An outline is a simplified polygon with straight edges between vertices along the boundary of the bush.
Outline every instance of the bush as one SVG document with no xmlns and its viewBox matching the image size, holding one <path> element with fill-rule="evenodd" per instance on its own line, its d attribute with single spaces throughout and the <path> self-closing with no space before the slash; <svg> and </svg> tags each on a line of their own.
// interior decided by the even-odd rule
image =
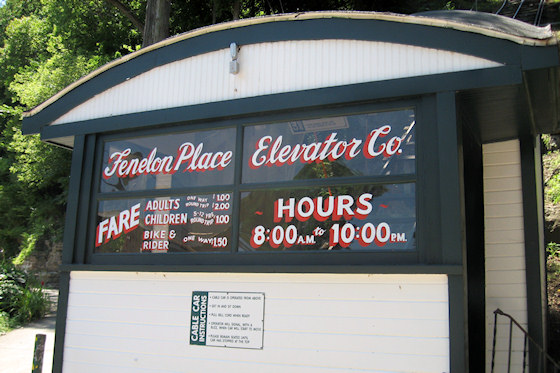
<svg viewBox="0 0 560 373">
<path fill-rule="evenodd" d="M 11 330 L 14 326 L 13 324 L 14 324 L 5 312 L 0 312 L 0 335 L 1 335 Z"/>
<path fill-rule="evenodd" d="M 560 244 L 558 243 L 552 242 L 548 242 L 546 247 L 547 257 L 558 258 L 560 258 Z"/>
<path fill-rule="evenodd" d="M 17 269 L 14 265 L 8 262 L 0 263 L 0 314 L 4 320 L 3 323 L 13 327 L 17 325 L 26 323 L 44 316 L 49 308 L 49 302 L 40 285 L 30 276 L 21 270 Z"/>
</svg>

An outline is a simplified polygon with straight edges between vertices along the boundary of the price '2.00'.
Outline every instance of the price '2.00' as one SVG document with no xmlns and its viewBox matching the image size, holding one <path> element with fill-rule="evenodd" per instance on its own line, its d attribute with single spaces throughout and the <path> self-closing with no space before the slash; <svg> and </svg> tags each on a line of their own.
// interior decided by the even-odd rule
<svg viewBox="0 0 560 373">
<path fill-rule="evenodd" d="M 220 202 L 222 203 L 214 202 L 212 205 L 213 211 L 226 211 L 230 209 L 230 203 L 226 202 Z"/>
</svg>

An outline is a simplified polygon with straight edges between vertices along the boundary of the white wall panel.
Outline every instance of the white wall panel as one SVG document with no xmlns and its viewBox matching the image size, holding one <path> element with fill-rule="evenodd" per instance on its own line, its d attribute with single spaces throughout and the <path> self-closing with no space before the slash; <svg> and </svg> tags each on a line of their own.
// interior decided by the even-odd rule
<svg viewBox="0 0 560 373">
<path fill-rule="evenodd" d="M 490 372 L 494 319 L 493 311 L 498 308 L 514 317 L 526 328 L 527 324 L 527 296 L 525 270 L 525 257 L 520 156 L 518 140 L 483 145 L 485 230 L 486 307 L 487 372 Z M 499 318 L 495 360 L 497 372 L 506 371 L 508 358 L 509 330 L 509 322 L 501 315 Z M 523 359 L 523 335 L 514 329 L 513 338 L 512 371 L 521 371 Z"/>
<path fill-rule="evenodd" d="M 337 372 L 355 370 L 365 372 L 449 372 L 449 313 L 447 277 L 443 275 L 292 274 L 146 273 L 119 272 L 72 272 L 71 276 L 63 364 L 63 372 L 244 372 Z M 264 341 L 262 350 L 194 346 L 189 344 L 189 324 L 192 291 L 264 292 L 265 296 Z"/>
<path fill-rule="evenodd" d="M 109 89 L 78 106 L 52 123 L 59 124 L 131 113 L 264 95 L 351 84 L 458 71 L 496 67 L 501 65 L 492 61 L 452 52 L 406 45 L 358 40 L 325 40 L 307 41 L 303 40 L 255 44 L 242 46 L 239 55 L 240 72 L 236 75 L 229 74 L 230 53 L 229 48 L 196 56 L 155 68 Z"/>
</svg>

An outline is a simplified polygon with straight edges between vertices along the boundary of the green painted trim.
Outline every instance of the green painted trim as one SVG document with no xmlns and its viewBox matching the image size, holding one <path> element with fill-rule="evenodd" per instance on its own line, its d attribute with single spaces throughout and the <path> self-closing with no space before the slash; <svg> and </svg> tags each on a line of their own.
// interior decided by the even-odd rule
<svg viewBox="0 0 560 373">
<path fill-rule="evenodd" d="M 54 354 L 53 361 L 53 366 L 52 373 L 61 373 L 62 371 L 65 336 L 67 318 L 68 302 L 69 293 L 70 273 L 61 268 L 66 266 L 64 263 L 61 267 L 57 313 L 55 332 Z"/>
<path fill-rule="evenodd" d="M 460 157 L 461 141 L 456 119 L 455 92 L 443 92 L 436 95 L 438 149 L 439 159 L 439 175 L 440 211 L 441 221 L 439 234 L 441 238 L 442 260 L 443 264 L 454 264 L 461 265 L 463 261 L 463 229 L 464 221 L 462 205 L 462 193 L 461 186 L 462 176 L 460 163 L 463 161 Z"/>
<path fill-rule="evenodd" d="M 240 191 L 274 188 L 302 188 L 336 184 L 344 185 L 359 184 L 414 183 L 416 179 L 416 174 L 380 177 L 360 177 L 338 178 L 334 180 L 310 180 L 283 182 L 241 184 L 241 157 L 236 157 L 237 167 L 235 177 L 238 183 L 222 186 L 140 191 L 136 192 L 102 193 L 98 192 L 101 178 L 103 144 L 107 141 L 130 138 L 131 132 L 117 134 L 111 134 L 98 137 L 95 162 L 92 166 L 94 178 L 84 183 L 91 186 L 91 198 L 88 225 L 89 231 L 80 234 L 82 251 L 86 250 L 85 261 L 79 260 L 76 264 L 85 263 L 103 265 L 117 264 L 122 265 L 182 265 L 249 266 L 334 265 L 349 265 L 414 264 L 422 262 L 419 258 L 422 250 L 417 240 L 416 249 L 398 252 L 380 251 L 359 251 L 311 252 L 307 251 L 297 252 L 259 252 L 255 253 L 237 252 L 236 228 L 234 228 L 232 238 L 232 251 L 223 253 L 168 253 L 164 255 L 144 253 L 110 254 L 95 253 L 93 247 L 96 216 L 97 202 L 101 200 L 175 195 L 200 192 L 207 193 L 211 190 L 234 191 L 234 199 L 239 197 Z M 387 102 L 364 103 L 345 106 L 340 105 L 328 107 L 322 110 L 289 111 L 289 116 L 285 112 L 243 120 L 226 122 L 237 127 L 237 145 L 239 150 L 242 140 L 242 134 L 245 126 L 257 123 L 270 123 L 289 120 L 330 116 L 346 115 L 412 108 L 417 111 L 421 101 L 415 99 Z M 185 131 L 192 130 L 191 126 L 184 125 L 163 128 L 159 128 L 134 132 L 133 136 L 145 136 L 177 133 L 181 130 Z M 227 127 L 222 122 L 216 123 L 204 123 L 203 129 Z M 238 215 L 233 215 L 233 228 L 238 226 Z M 417 201 L 422 198 L 417 190 Z M 438 196 L 432 193 L 432 199 Z M 432 248 L 428 243 L 425 248 Z M 90 237 L 84 242 L 85 236 Z M 431 229 L 425 225 L 425 230 Z"/>
<path fill-rule="evenodd" d="M 248 191 L 260 189 L 279 188 L 290 188 L 299 189 L 312 186 L 321 187 L 321 186 L 344 185 L 367 184 L 372 185 L 410 183 L 414 183 L 416 179 L 415 175 L 411 174 L 406 174 L 402 175 L 396 175 L 364 177 L 360 176 L 354 177 L 342 177 L 334 179 L 313 179 L 275 182 L 247 183 L 235 186 L 235 184 L 214 186 L 191 187 L 138 191 L 124 192 L 112 192 L 98 193 L 96 196 L 98 200 L 122 199 L 125 194 L 127 198 L 162 197 L 181 195 L 187 193 L 216 193 L 233 190 L 232 188 L 238 191 Z"/>
<path fill-rule="evenodd" d="M 453 274 L 448 276 L 449 306 L 449 325 L 450 359 L 450 373 L 460 373 L 469 372 L 467 356 L 467 343 L 465 310 L 466 311 L 463 275 L 457 275 Z"/>
<path fill-rule="evenodd" d="M 556 66 L 558 62 L 557 47 L 532 47 L 517 44 L 513 42 L 484 35 L 428 25 L 412 24 L 383 20 L 326 18 L 324 19 L 290 20 L 257 24 L 217 31 L 182 40 L 138 55 L 124 63 L 114 66 L 92 79 L 86 81 L 33 116 L 24 118 L 23 131 L 27 134 L 36 132 L 72 108 L 77 106 L 92 97 L 124 81 L 157 67 L 185 58 L 226 48 L 233 40 L 240 45 L 291 40 L 313 40 L 332 39 L 363 40 L 387 42 L 444 50 L 471 55 L 507 64 L 518 64 L 522 61 L 524 70 L 542 66 Z"/>
<path fill-rule="evenodd" d="M 232 218 L 234 217 L 233 221 L 235 222 L 232 226 L 232 242 L 239 243 L 240 220 L 238 217 L 240 216 L 241 194 L 242 179 L 243 159 L 242 151 L 243 147 L 244 127 L 239 125 L 236 132 L 236 140 L 235 149 L 238 149 L 240 154 L 235 157 L 235 168 L 233 194 Z M 238 245 L 231 244 L 230 254 L 235 254 L 238 249 Z"/>
<path fill-rule="evenodd" d="M 486 333 L 482 332 L 486 330 L 486 323 L 485 314 L 486 310 L 485 287 L 485 244 L 484 211 L 483 168 L 483 158 L 482 147 L 475 137 L 466 127 L 465 123 L 461 123 L 462 131 L 462 153 L 464 200 L 464 207 L 465 225 L 465 261 L 467 290 L 468 345 L 469 351 L 468 357 L 470 371 L 477 372 L 484 372 L 486 364 Z"/>
<path fill-rule="evenodd" d="M 154 254 L 118 254 L 114 253 L 108 254 L 92 254 L 88 259 L 88 264 L 97 265 L 168 265 L 197 266 L 201 268 L 216 268 L 219 272 L 223 268 L 237 267 L 256 268 L 251 271 L 257 271 L 263 267 L 275 266 L 286 268 L 301 266 L 362 266 L 385 265 L 418 265 L 419 250 L 398 252 L 387 251 L 383 252 L 369 251 L 365 252 L 333 251 L 326 252 L 322 251 L 313 252 L 303 251 L 299 252 L 295 251 L 289 252 L 280 251 L 276 252 L 194 253 L 190 254 L 178 253 Z"/>
<path fill-rule="evenodd" d="M 462 267 L 450 265 L 369 265 L 355 266 L 333 265 L 329 266 L 323 265 L 301 265 L 281 266 L 277 265 L 263 266 L 216 266 L 208 265 L 204 266 L 192 265 L 84 265 L 66 264 L 61 266 L 61 270 L 66 272 L 77 271 L 148 272 L 177 272 L 200 273 L 204 272 L 217 273 L 328 273 L 349 273 L 410 274 L 437 274 L 458 275 L 462 275 Z"/>
<path fill-rule="evenodd" d="M 449 274 L 450 326 L 450 358 L 452 367 L 465 365 L 464 295 L 462 262 L 442 259 L 454 256 L 458 245 L 460 254 L 462 248 L 452 233 L 447 236 L 432 242 L 418 242 L 419 251 L 402 253 L 388 252 L 347 253 L 343 252 L 323 253 L 248 253 L 186 256 L 181 254 L 151 255 L 126 254 L 92 255 L 91 251 L 71 264 L 62 265 L 63 271 L 139 271 L 269 273 L 376 273 L 399 274 Z M 449 209 L 445 198 L 455 198 L 459 195 L 449 194 L 449 182 L 458 190 L 458 161 L 449 163 L 448 149 L 457 153 L 458 139 L 455 118 L 455 96 L 453 92 L 444 92 L 436 95 L 423 97 L 419 100 L 400 101 L 351 106 L 332 106 L 311 112 L 329 114 L 370 111 L 374 108 L 383 109 L 414 106 L 417 111 L 419 125 L 417 154 L 424 153 L 418 160 L 417 173 L 423 175 L 423 189 L 435 184 L 436 189 L 426 189 L 418 192 L 418 204 L 422 199 L 425 212 L 434 204 L 438 209 L 432 212 L 432 221 L 437 220 L 447 212 L 446 219 L 462 211 Z M 97 198 L 103 196 L 92 187 L 98 184 L 103 138 L 92 135 L 86 137 L 83 166 L 89 176 L 81 181 L 81 188 L 78 224 L 81 228 L 76 235 L 84 242 L 94 242 L 84 237 L 90 236 L 95 217 L 94 212 Z M 421 229 L 425 237 L 433 236 L 438 237 L 445 227 L 460 225 L 455 221 L 438 224 L 435 233 L 427 233 L 433 230 L 432 226 L 424 225 Z M 422 248 L 431 249 L 435 250 L 430 254 L 437 265 L 423 265 Z M 287 113 L 274 113 L 270 116 L 257 117 L 259 122 L 269 122 L 271 118 L 286 118 Z M 311 111 L 289 112 L 290 117 L 308 115 Z M 160 133 L 177 131 L 177 127 L 154 129 Z M 236 125 L 242 128 L 245 120 L 237 119 Z M 449 197 L 440 197 L 440 190 L 447 191 Z M 417 221 L 423 220 L 423 211 L 419 210 L 422 214 L 417 214 Z M 117 137 L 131 136 L 124 132 Z M 453 141 L 441 144 L 450 137 Z M 83 251 L 89 246 L 80 244 Z M 433 144 L 438 151 L 431 152 Z M 261 187 L 275 186 L 264 183 Z M 105 138 L 117 138 L 111 134 Z M 445 173 L 451 169 L 455 174 Z M 119 193 L 118 197 L 129 196 Z M 452 368 L 452 371 L 464 371 L 458 369 Z M 457 309 L 463 310 L 457 315 Z"/>
<path fill-rule="evenodd" d="M 519 66 L 505 66 L 493 68 L 389 80 L 277 94 L 165 109 L 94 119 L 78 122 L 43 127 L 40 132 L 42 140 L 52 140 L 57 138 L 82 134 L 135 130 L 158 126 L 181 124 L 193 124 L 199 121 L 241 120 L 293 110 L 319 110 L 334 105 L 353 105 L 357 103 L 383 99 L 411 97 L 433 92 L 461 90 L 496 86 L 521 84 L 523 80 Z"/>
<path fill-rule="evenodd" d="M 157 67 L 185 58 L 226 48 L 233 41 L 240 45 L 291 40 L 314 40 L 331 39 L 364 40 L 385 42 L 444 50 L 480 57 L 510 65 L 522 63 L 523 69 L 530 69 L 543 66 L 556 66 L 558 62 L 557 46 L 532 47 L 493 37 L 441 27 L 383 20 L 339 18 L 326 18 L 322 19 L 288 20 L 249 25 L 206 33 L 139 54 L 124 63 L 114 66 L 92 79 L 84 82 L 62 97 L 31 117 L 24 118 L 24 133 L 39 132 L 41 127 L 50 123 L 70 108 L 77 106 L 92 97 L 124 81 Z"/>
<path fill-rule="evenodd" d="M 167 121 L 168 118 L 160 118 L 153 123 L 141 125 L 126 115 L 114 123 L 116 126 L 119 122 L 123 129 L 109 126 L 97 129 L 94 133 L 102 135 L 104 141 L 111 141 L 131 137 L 153 136 L 163 133 L 181 133 L 187 131 L 192 131 L 227 128 L 241 125 L 246 126 L 298 120 L 313 119 L 330 116 L 367 114 L 373 111 L 386 111 L 410 108 L 414 108 L 418 103 L 417 95 L 407 95 L 407 97 L 394 99 L 386 98 L 382 101 L 374 98 L 379 94 L 373 95 L 367 87 L 341 86 L 328 88 L 329 92 L 317 92 L 324 90 L 302 91 L 276 95 L 268 95 L 245 99 L 185 107 L 185 109 L 193 109 L 189 116 Z M 232 108 L 244 100 L 249 100 L 243 108 L 239 109 L 242 115 L 237 112 L 228 111 L 220 105 L 232 105 Z M 213 106 L 206 109 L 212 116 L 205 116 L 196 112 L 196 109 L 208 105 Z M 67 125 L 50 126 L 51 129 L 62 127 Z M 317 97 L 313 97 L 313 93 L 322 93 Z M 99 124 L 110 119 L 105 117 Z M 358 95 L 355 89 L 362 89 Z M 79 122 L 80 126 L 87 122 Z M 164 109 L 161 114 L 167 114 Z M 332 95 L 337 96 L 336 100 Z"/>
<path fill-rule="evenodd" d="M 129 198 L 141 198 L 149 196 L 171 196 L 180 194 L 215 191 L 233 191 L 234 199 L 239 197 L 239 193 L 245 190 L 253 190 L 273 188 L 302 188 L 336 184 L 344 185 L 359 184 L 408 183 L 416 181 L 416 174 L 381 177 L 353 177 L 324 180 L 309 180 L 285 182 L 241 184 L 241 156 L 236 157 L 236 183 L 230 185 L 209 187 L 192 187 L 179 189 L 155 190 L 132 192 L 104 193 L 97 192 L 101 176 L 103 147 L 105 142 L 139 136 L 145 136 L 177 133 L 194 129 L 190 126 L 185 125 L 137 131 L 133 133 L 127 132 L 98 136 L 95 161 L 91 166 L 93 177 L 84 184 L 90 185 L 91 198 L 88 223 L 89 231 L 80 234 L 81 240 L 79 247 L 86 252 L 85 261 L 76 261 L 76 264 L 88 263 L 98 265 L 189 265 L 225 267 L 232 266 L 243 266 L 258 268 L 262 266 L 339 265 L 377 265 L 398 263 L 402 265 L 419 263 L 420 247 L 417 242 L 416 249 L 398 252 L 384 251 L 356 251 L 312 252 L 308 251 L 276 252 L 259 252 L 253 253 L 237 252 L 236 228 L 234 228 L 232 238 L 232 251 L 221 253 L 168 253 L 163 255 L 144 253 L 110 254 L 94 253 L 94 242 L 97 202 L 101 200 Z M 222 122 L 213 123 L 205 122 L 202 127 L 196 126 L 197 129 L 237 127 L 237 145 L 239 150 L 245 125 L 330 116 L 349 115 L 411 108 L 418 109 L 420 102 L 416 98 L 389 102 L 361 103 L 346 106 L 338 105 L 316 110 L 292 111 L 273 114 L 269 116 L 260 116 L 244 120 L 227 121 L 228 127 Z M 238 226 L 238 215 L 233 215 L 233 228 Z M 84 242 L 85 236 L 90 237 Z M 432 248 L 428 243 L 427 248 Z"/>
<path fill-rule="evenodd" d="M 540 138 L 533 136 L 520 137 L 523 208 L 524 229 L 525 235 L 525 253 L 527 296 L 528 331 L 532 338 L 545 348 L 547 344 L 546 329 L 547 298 L 546 293 L 546 271 L 544 237 L 544 211 L 542 173 Z M 538 349 L 531 345 L 529 351 L 531 372 L 537 372 L 540 357 Z"/>
<path fill-rule="evenodd" d="M 45 142 L 51 145 L 65 149 L 70 150 L 74 149 L 73 148 L 73 146 L 69 146 L 64 144 L 51 141 L 47 140 L 45 140 Z"/>
<path fill-rule="evenodd" d="M 76 250 L 74 259 L 74 263 L 84 263 L 86 259 L 86 254 L 84 248 L 87 247 L 87 237 L 89 225 L 89 213 L 91 209 L 91 197 L 93 190 L 92 176 L 93 168 L 93 162 L 95 155 L 96 148 L 95 147 L 96 137 L 93 135 L 88 135 L 85 139 L 83 169 L 83 175 L 80 188 L 80 196 L 78 208 L 78 212 L 76 222 Z"/>
<path fill-rule="evenodd" d="M 558 60 L 558 47 L 550 47 L 541 49 L 537 53 L 529 48 L 522 48 L 520 52 L 521 58 L 521 64 L 524 70 L 530 70 L 548 68 L 553 67 L 557 67 L 559 63 L 554 63 L 551 65 L 551 61 Z"/>
<path fill-rule="evenodd" d="M 84 175 L 83 170 L 83 166 L 84 136 L 79 135 L 75 137 L 74 146 L 74 150 L 72 154 L 71 173 L 72 176 L 69 183 L 69 186 L 65 219 L 65 225 L 63 243 L 62 263 L 67 264 L 72 263 L 76 255 L 76 226 L 78 212 L 79 198 L 81 180 Z"/>
<path fill-rule="evenodd" d="M 418 107 L 417 120 L 420 125 L 416 133 L 417 141 L 417 230 L 417 241 L 426 243 L 420 261 L 429 265 L 442 263 L 442 248 L 439 230 L 433 228 L 441 226 L 440 205 L 441 207 L 440 193 L 439 170 L 440 157 L 438 147 L 438 124 L 435 94 L 421 97 L 421 103 Z"/>
</svg>

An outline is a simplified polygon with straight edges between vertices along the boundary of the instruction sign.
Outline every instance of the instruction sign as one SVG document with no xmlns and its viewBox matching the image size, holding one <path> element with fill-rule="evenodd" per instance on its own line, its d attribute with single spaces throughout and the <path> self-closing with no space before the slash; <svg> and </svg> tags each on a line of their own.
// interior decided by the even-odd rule
<svg viewBox="0 0 560 373">
<path fill-rule="evenodd" d="M 215 292 L 193 291 L 192 296 L 190 326 L 190 335 L 189 339 L 191 345 L 199 345 L 220 347 L 262 349 L 263 345 L 264 310 L 265 293 L 235 292 Z"/>
</svg>

